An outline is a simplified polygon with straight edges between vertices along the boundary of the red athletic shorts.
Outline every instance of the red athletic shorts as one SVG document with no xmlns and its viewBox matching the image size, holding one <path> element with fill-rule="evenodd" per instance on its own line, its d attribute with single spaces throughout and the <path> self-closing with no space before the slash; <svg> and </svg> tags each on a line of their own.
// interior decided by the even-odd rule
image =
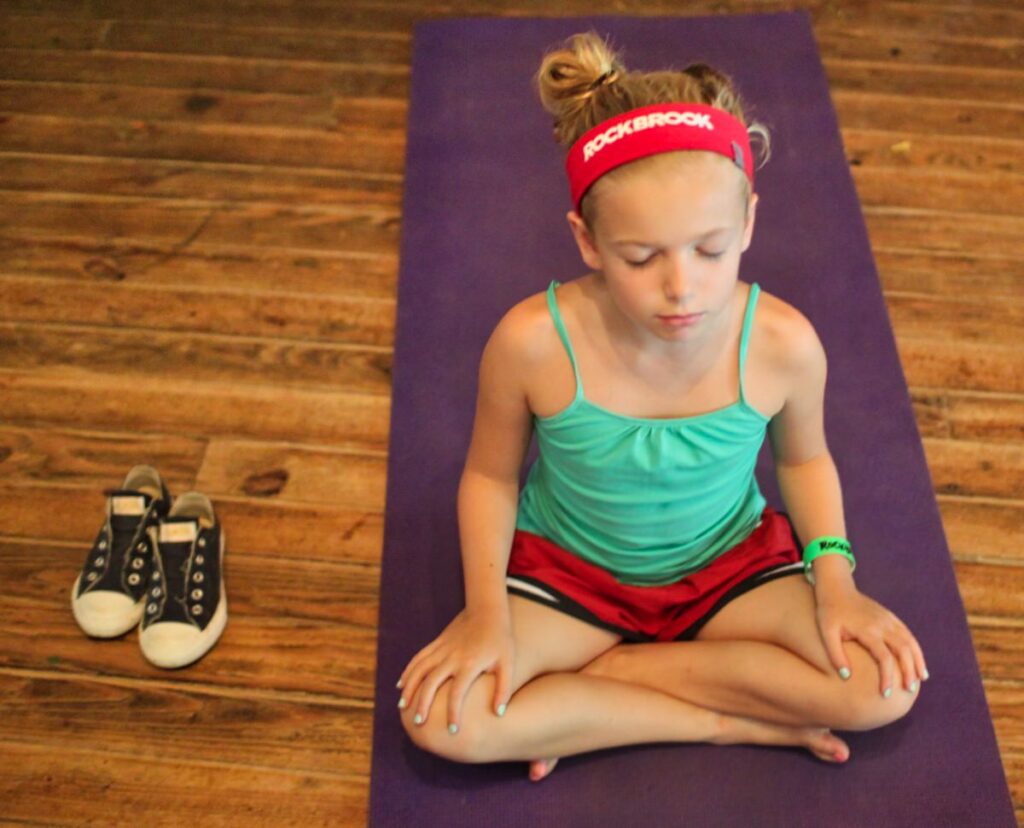
<svg viewBox="0 0 1024 828">
<path fill-rule="evenodd" d="M 586 561 L 544 537 L 519 529 L 515 530 L 506 579 L 508 592 L 525 597 L 619 634 L 628 642 L 687 640 L 694 638 L 703 625 L 730 601 L 748 590 L 781 576 L 803 573 L 800 546 L 789 515 L 766 505 L 760 522 L 746 539 L 717 557 L 702 569 L 666 586 L 635 586 L 620 583 L 609 571 Z"/>
</svg>

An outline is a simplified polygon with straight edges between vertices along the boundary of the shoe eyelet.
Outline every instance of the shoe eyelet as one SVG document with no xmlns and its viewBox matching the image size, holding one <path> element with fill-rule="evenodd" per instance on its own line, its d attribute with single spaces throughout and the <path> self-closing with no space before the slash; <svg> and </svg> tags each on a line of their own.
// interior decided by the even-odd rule
<svg viewBox="0 0 1024 828">
<path fill-rule="evenodd" d="M 198 546 L 203 547 L 205 547 L 206 542 L 205 538 L 200 538 L 198 541 Z"/>
<path fill-rule="evenodd" d="M 140 576 L 135 573 L 131 573 L 128 577 L 128 583 L 133 586 L 138 584 L 140 580 Z"/>
<path fill-rule="evenodd" d="M 106 540 L 101 540 L 98 545 L 98 549 L 102 550 L 106 548 Z"/>
<path fill-rule="evenodd" d="M 192 599 L 197 601 L 202 599 L 203 593 L 202 589 L 197 589 L 192 590 L 190 594 Z"/>
<path fill-rule="evenodd" d="M 94 565 L 98 567 L 102 567 L 105 561 L 104 556 L 98 556 L 94 561 Z"/>
<path fill-rule="evenodd" d="M 162 593 L 161 587 L 156 587 L 151 590 L 151 595 L 156 598 L 159 598 Z"/>
<path fill-rule="evenodd" d="M 204 562 L 204 556 L 201 554 L 197 554 L 195 558 L 195 563 L 197 566 L 201 566 Z"/>
<path fill-rule="evenodd" d="M 141 542 L 137 544 L 137 550 L 142 552 L 145 548 L 145 542 Z"/>
<path fill-rule="evenodd" d="M 131 563 L 132 568 L 137 570 L 141 569 L 144 565 L 145 561 L 141 558 L 136 557 L 132 561 L 132 565 Z"/>
<path fill-rule="evenodd" d="M 95 572 L 89 572 L 86 577 L 88 581 L 92 582 L 96 580 L 99 576 L 99 574 Z"/>
<path fill-rule="evenodd" d="M 157 611 L 157 603 L 150 603 L 147 607 L 147 611 L 150 615 Z"/>
<path fill-rule="evenodd" d="M 202 613 L 202 608 L 200 604 L 195 604 L 192 608 L 192 615 L 198 615 Z"/>
<path fill-rule="evenodd" d="M 151 574 L 151 579 L 155 582 L 160 581 L 161 577 L 160 572 L 155 569 Z"/>
<path fill-rule="evenodd" d="M 204 579 L 204 576 L 202 572 L 195 572 L 193 575 L 193 581 L 197 583 L 202 583 Z"/>
</svg>

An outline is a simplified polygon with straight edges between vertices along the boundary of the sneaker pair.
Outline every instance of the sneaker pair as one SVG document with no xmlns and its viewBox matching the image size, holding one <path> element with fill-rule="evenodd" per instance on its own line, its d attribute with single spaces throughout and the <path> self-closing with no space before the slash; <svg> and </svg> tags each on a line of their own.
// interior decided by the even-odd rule
<svg viewBox="0 0 1024 828">
<path fill-rule="evenodd" d="M 107 492 L 106 517 L 71 591 L 72 610 L 77 623 L 90 637 L 115 638 L 138 626 L 141 652 L 154 665 L 166 668 L 183 667 L 201 658 L 217 642 L 227 622 L 227 603 L 222 569 L 226 538 L 207 495 L 192 491 L 173 500 L 159 473 L 149 465 L 135 465 L 120 488 Z"/>
</svg>

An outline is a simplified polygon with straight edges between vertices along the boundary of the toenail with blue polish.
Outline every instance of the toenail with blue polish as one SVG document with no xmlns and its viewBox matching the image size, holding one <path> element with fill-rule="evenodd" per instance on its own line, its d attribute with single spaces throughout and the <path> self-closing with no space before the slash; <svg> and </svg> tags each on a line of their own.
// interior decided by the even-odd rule
<svg viewBox="0 0 1024 828">
<path fill-rule="evenodd" d="M 888 699 L 892 694 L 892 689 L 891 687 L 887 687 L 883 693 L 884 697 Z"/>
<path fill-rule="evenodd" d="M 841 678 L 845 680 L 849 678 L 851 674 L 850 670 L 846 667 L 842 667 L 839 671 Z"/>
<path fill-rule="evenodd" d="M 448 730 L 450 734 L 454 734 L 457 732 L 458 728 L 459 727 L 455 724 L 453 723 L 448 725 Z"/>
<path fill-rule="evenodd" d="M 498 712 L 497 710 L 499 716 L 504 716 L 507 707 L 504 703 L 500 705 L 499 704 L 498 710 Z"/>
<path fill-rule="evenodd" d="M 423 720 L 423 716 L 419 713 L 417 713 L 414 718 L 414 721 L 416 725 L 422 724 Z"/>
</svg>

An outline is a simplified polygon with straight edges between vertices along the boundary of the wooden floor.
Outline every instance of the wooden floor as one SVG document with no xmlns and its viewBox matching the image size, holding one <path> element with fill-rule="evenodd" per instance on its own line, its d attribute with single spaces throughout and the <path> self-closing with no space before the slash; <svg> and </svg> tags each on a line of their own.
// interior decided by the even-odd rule
<svg viewBox="0 0 1024 828">
<path fill-rule="evenodd" d="M 366 822 L 394 320 L 412 26 L 419 19 L 449 16 L 550 14 L 545 1 L 326 0 L 0 0 L 0 766 L 0 818 L 11 823 L 362 825 Z M 1017 812 L 1024 816 L 1024 235 L 1024 8 L 1017 0 L 962 2 L 650 2 L 642 0 L 566 0 L 558 14 L 702 14 L 806 8 L 811 12 L 929 463 Z M 105 495 L 139 461 L 156 465 L 176 495 L 194 488 L 211 495 L 227 532 L 231 621 L 215 651 L 191 669 L 165 673 L 142 660 L 135 632 L 117 641 L 88 641 L 69 613 L 69 589 L 102 518 Z"/>
</svg>

